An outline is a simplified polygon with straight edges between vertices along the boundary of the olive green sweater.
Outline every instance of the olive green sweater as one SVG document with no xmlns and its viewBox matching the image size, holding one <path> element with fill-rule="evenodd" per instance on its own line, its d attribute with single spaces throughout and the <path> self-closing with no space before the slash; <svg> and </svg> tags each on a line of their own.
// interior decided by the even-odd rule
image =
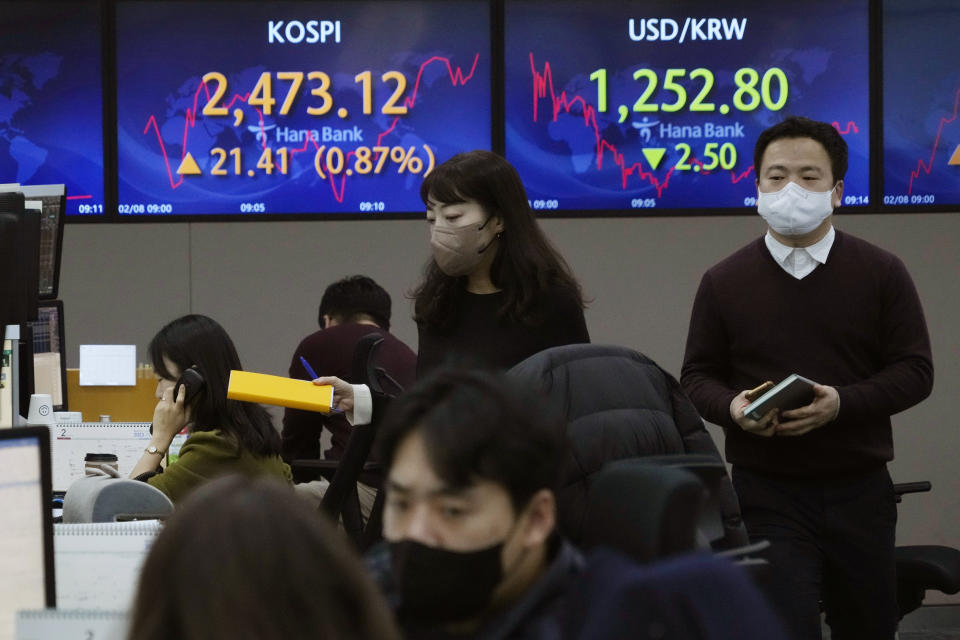
<svg viewBox="0 0 960 640">
<path fill-rule="evenodd" d="M 176 504 L 196 487 L 217 476 L 234 473 L 246 475 L 271 475 L 288 483 L 292 483 L 292 477 L 290 468 L 279 455 L 264 457 L 257 456 L 245 450 L 240 450 L 234 440 L 226 436 L 219 430 L 213 431 L 193 431 L 180 450 L 179 458 L 163 472 L 147 479 L 148 483 L 164 492 Z"/>
</svg>

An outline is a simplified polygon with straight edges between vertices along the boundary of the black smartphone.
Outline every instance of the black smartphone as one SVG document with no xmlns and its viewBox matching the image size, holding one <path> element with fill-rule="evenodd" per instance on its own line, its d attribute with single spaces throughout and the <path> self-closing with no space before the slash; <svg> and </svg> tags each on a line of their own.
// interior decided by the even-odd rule
<svg viewBox="0 0 960 640">
<path fill-rule="evenodd" d="M 185 393 L 184 404 L 188 403 L 205 387 L 205 380 L 198 370 L 194 367 L 190 367 L 182 372 L 181 376 L 176 382 L 174 388 L 172 398 L 174 402 L 179 395 L 181 386 L 185 389 Z"/>
</svg>

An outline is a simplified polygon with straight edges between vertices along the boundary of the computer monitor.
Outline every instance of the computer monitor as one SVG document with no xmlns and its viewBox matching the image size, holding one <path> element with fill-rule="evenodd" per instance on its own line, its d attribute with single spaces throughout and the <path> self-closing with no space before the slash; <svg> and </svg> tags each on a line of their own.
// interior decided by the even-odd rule
<svg viewBox="0 0 960 640">
<path fill-rule="evenodd" d="M 0 146 L 0 181 L 16 179 L 25 184 L 66 184 L 68 195 L 66 215 L 80 219 L 102 219 L 104 212 L 105 181 L 110 179 L 105 172 L 103 58 L 107 54 L 101 32 L 106 3 L 102 0 L 23 1 L 0 0 L 0 86 L 3 141 Z"/>
<path fill-rule="evenodd" d="M 0 428 L 0 536 L 0 638 L 14 638 L 15 613 L 21 609 L 35 609 L 55 606 L 55 593 L 51 496 L 50 435 L 48 427 Z"/>
<path fill-rule="evenodd" d="M 62 252 L 63 231 L 66 206 L 66 187 L 62 184 L 52 184 L 48 185 L 22 185 L 19 190 L 24 194 L 25 202 L 41 202 L 41 212 L 38 275 L 38 295 L 40 300 L 52 300 L 58 297 L 59 278 Z"/>
<path fill-rule="evenodd" d="M 66 379 L 66 350 L 64 338 L 64 325 L 63 304 L 61 300 L 41 301 L 38 305 L 37 321 L 29 323 L 32 330 L 32 339 L 34 392 L 50 394 L 54 410 L 59 411 L 66 410 L 68 405 Z"/>
<path fill-rule="evenodd" d="M 115 117 L 117 204 L 119 218 L 169 218 L 173 216 L 225 216 L 271 218 L 279 216 L 424 217 L 419 191 L 424 175 L 459 151 L 493 148 L 491 3 L 486 0 L 355 0 L 348 2 L 189 2 L 122 1 L 109 3 L 115 10 Z M 261 102 L 267 84 L 271 98 Z M 304 26 L 306 35 L 294 32 Z"/>
<path fill-rule="evenodd" d="M 39 289 L 39 275 L 40 213 L 24 208 L 24 194 L 19 191 L 0 192 L 0 326 L 8 324 L 21 324 L 36 318 Z"/>
<path fill-rule="evenodd" d="M 631 209 L 635 215 L 715 215 L 748 212 L 757 205 L 752 146 L 761 132 L 792 114 L 832 123 L 847 142 L 850 160 L 843 193 L 844 206 L 866 206 L 870 192 L 870 20 L 872 1 L 811 0 L 800 4 L 785 3 L 648 0 L 644 2 L 561 0 L 513 0 L 504 3 L 504 103 L 505 155 L 522 177 L 531 206 L 538 214 L 619 215 Z M 909 101 L 911 83 L 900 90 Z"/>
<path fill-rule="evenodd" d="M 18 395 L 18 408 L 21 416 L 27 416 L 32 394 L 35 394 L 35 380 L 33 350 L 33 339 L 32 322 L 27 322 L 19 325 L 20 337 L 16 344 L 18 352 L 18 376 L 14 388 Z"/>
</svg>

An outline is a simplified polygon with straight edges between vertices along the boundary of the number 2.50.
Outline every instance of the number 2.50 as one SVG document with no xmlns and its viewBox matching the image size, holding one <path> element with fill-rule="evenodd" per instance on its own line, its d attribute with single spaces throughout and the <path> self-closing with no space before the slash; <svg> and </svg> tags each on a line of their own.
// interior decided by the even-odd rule
<svg viewBox="0 0 960 640">
<path fill-rule="evenodd" d="M 737 163 L 737 151 L 734 143 L 726 142 L 722 144 L 713 142 L 705 145 L 703 155 L 709 162 L 700 162 L 700 170 L 709 171 L 719 167 L 725 170 L 731 170 Z M 680 143 L 673 148 L 682 154 L 680 160 L 675 164 L 675 168 L 680 171 L 690 170 L 694 167 L 688 161 L 691 154 L 690 144 Z"/>
</svg>

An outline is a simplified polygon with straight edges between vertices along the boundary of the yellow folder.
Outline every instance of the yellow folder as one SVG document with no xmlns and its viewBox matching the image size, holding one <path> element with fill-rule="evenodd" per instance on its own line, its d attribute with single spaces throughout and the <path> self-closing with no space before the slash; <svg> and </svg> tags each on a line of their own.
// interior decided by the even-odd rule
<svg viewBox="0 0 960 640">
<path fill-rule="evenodd" d="M 324 413 L 331 412 L 333 400 L 333 387 L 329 385 L 318 386 L 309 381 L 232 369 L 226 395 L 230 399 L 267 404 Z"/>
</svg>

